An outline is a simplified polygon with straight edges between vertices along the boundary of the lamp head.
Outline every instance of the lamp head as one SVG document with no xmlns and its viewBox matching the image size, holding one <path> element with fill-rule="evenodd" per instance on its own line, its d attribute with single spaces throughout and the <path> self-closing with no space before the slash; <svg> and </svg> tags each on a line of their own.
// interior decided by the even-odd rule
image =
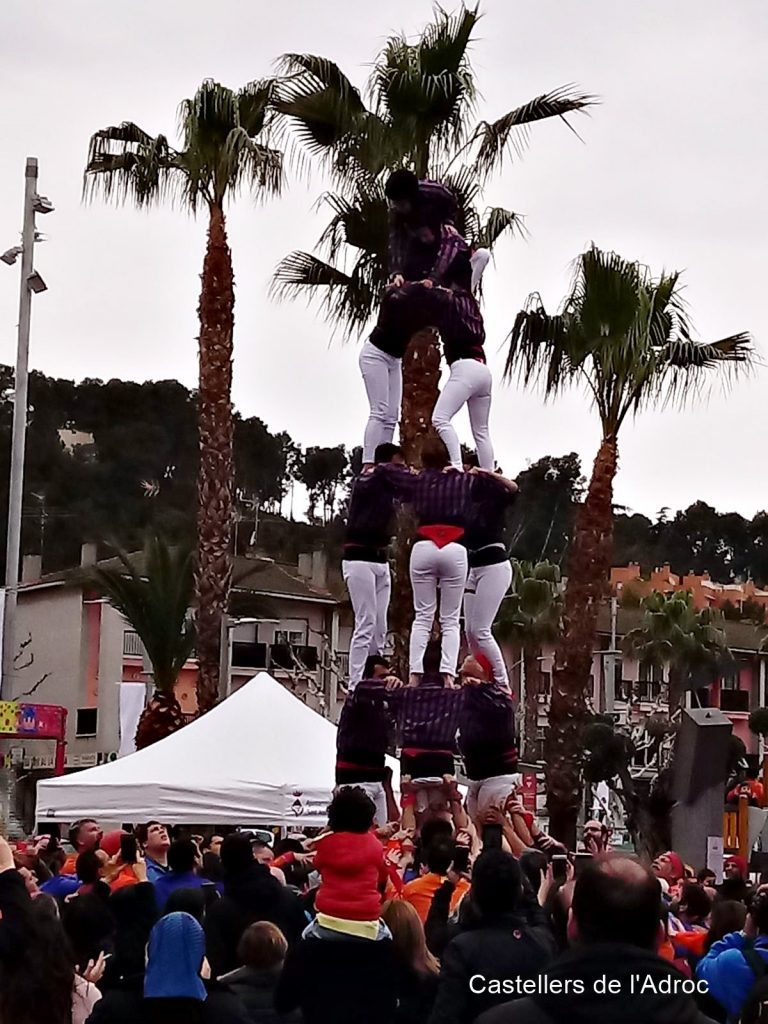
<svg viewBox="0 0 768 1024">
<path fill-rule="evenodd" d="M 22 246 L 15 246 L 5 251 L 0 257 L 0 260 L 10 266 L 14 265 L 18 257 L 22 252 Z"/>
</svg>

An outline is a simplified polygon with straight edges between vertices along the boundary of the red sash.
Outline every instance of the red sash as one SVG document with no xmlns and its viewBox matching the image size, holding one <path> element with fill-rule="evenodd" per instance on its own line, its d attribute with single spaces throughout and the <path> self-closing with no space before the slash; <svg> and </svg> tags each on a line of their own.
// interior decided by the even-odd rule
<svg viewBox="0 0 768 1024">
<path fill-rule="evenodd" d="M 451 543 L 458 541 L 464 534 L 464 529 L 460 527 L 447 525 L 430 525 L 428 526 L 422 526 L 417 529 L 417 534 L 420 538 L 429 540 L 435 544 L 438 548 L 442 548 Z"/>
</svg>

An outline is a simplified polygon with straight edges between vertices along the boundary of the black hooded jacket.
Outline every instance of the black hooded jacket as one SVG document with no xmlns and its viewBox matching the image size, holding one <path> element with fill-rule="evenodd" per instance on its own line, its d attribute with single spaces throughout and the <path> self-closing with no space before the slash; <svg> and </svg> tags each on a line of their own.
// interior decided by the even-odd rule
<svg viewBox="0 0 768 1024">
<path fill-rule="evenodd" d="M 479 1017 L 476 1024 L 712 1024 L 711 1020 L 699 1011 L 692 996 L 674 990 L 674 984 L 681 985 L 686 980 L 673 966 L 653 953 L 631 945 L 598 945 L 569 951 L 557 960 L 538 981 L 540 991 L 534 995 L 498 1006 Z M 604 991 L 603 978 L 619 983 L 620 991 L 612 993 Z M 489 970 L 486 975 L 489 982 L 493 976 Z M 658 991 L 666 986 L 671 992 Z M 551 991 L 557 982 L 557 992 Z"/>
<path fill-rule="evenodd" d="M 225 879 L 224 896 L 210 907 L 205 922 L 207 956 L 214 976 L 220 976 L 242 966 L 237 954 L 237 947 L 244 931 L 251 924 L 258 921 L 270 921 L 282 930 L 289 944 L 297 943 L 307 922 L 298 897 L 275 878 L 265 865 L 254 863 Z"/>
</svg>

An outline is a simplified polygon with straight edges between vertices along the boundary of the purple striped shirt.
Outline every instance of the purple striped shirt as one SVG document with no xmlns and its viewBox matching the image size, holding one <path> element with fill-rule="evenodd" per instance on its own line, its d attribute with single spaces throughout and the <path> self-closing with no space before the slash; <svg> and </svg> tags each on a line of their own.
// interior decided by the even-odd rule
<svg viewBox="0 0 768 1024">
<path fill-rule="evenodd" d="M 496 684 L 485 684 L 480 686 L 465 686 L 462 691 L 465 698 L 461 712 L 459 727 L 459 749 L 464 760 L 467 774 L 470 779 L 475 780 L 512 773 L 517 770 L 516 727 L 514 706 L 511 694 Z"/>
<path fill-rule="evenodd" d="M 455 751 L 457 734 L 464 695 L 462 689 L 446 689 L 440 686 L 423 685 L 399 691 L 401 695 L 398 726 L 398 745 L 404 749 L 410 748 Z"/>
<path fill-rule="evenodd" d="M 358 477 L 353 485 L 347 521 L 344 557 L 360 560 L 364 555 L 364 560 L 384 561 L 386 555 L 385 551 L 393 534 L 395 506 L 399 499 L 407 497 L 412 488 L 412 476 L 406 467 L 392 464 L 383 464 L 375 467 L 372 473 Z"/>
<path fill-rule="evenodd" d="M 348 697 L 342 709 L 337 728 L 337 755 L 340 759 L 365 765 L 383 757 L 395 745 L 396 717 L 402 691 L 386 689 L 382 680 L 362 680 Z"/>
<path fill-rule="evenodd" d="M 424 469 L 414 478 L 413 491 L 411 499 L 419 526 L 449 525 L 466 528 L 471 512 L 475 477 L 456 471 L 444 472 L 432 469 Z"/>
</svg>

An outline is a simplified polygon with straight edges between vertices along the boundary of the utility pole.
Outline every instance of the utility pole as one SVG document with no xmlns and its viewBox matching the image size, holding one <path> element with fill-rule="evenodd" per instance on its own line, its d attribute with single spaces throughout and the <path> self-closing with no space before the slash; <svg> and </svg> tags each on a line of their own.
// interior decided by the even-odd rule
<svg viewBox="0 0 768 1024">
<path fill-rule="evenodd" d="M 38 166 L 36 158 L 31 157 L 26 160 L 24 208 L 21 254 L 21 272 L 17 350 L 15 374 L 6 558 L 5 597 L 2 654 L 2 678 L 0 682 L 0 695 L 6 699 L 11 696 L 16 648 L 16 615 L 19 579 L 25 450 L 28 407 L 28 373 L 31 301 L 32 292 L 44 291 L 46 287 L 41 277 L 34 273 L 35 213 L 50 213 L 53 208 L 49 201 L 37 193 Z M 3 262 L 15 262 L 14 250 L 9 250 Z"/>
</svg>

